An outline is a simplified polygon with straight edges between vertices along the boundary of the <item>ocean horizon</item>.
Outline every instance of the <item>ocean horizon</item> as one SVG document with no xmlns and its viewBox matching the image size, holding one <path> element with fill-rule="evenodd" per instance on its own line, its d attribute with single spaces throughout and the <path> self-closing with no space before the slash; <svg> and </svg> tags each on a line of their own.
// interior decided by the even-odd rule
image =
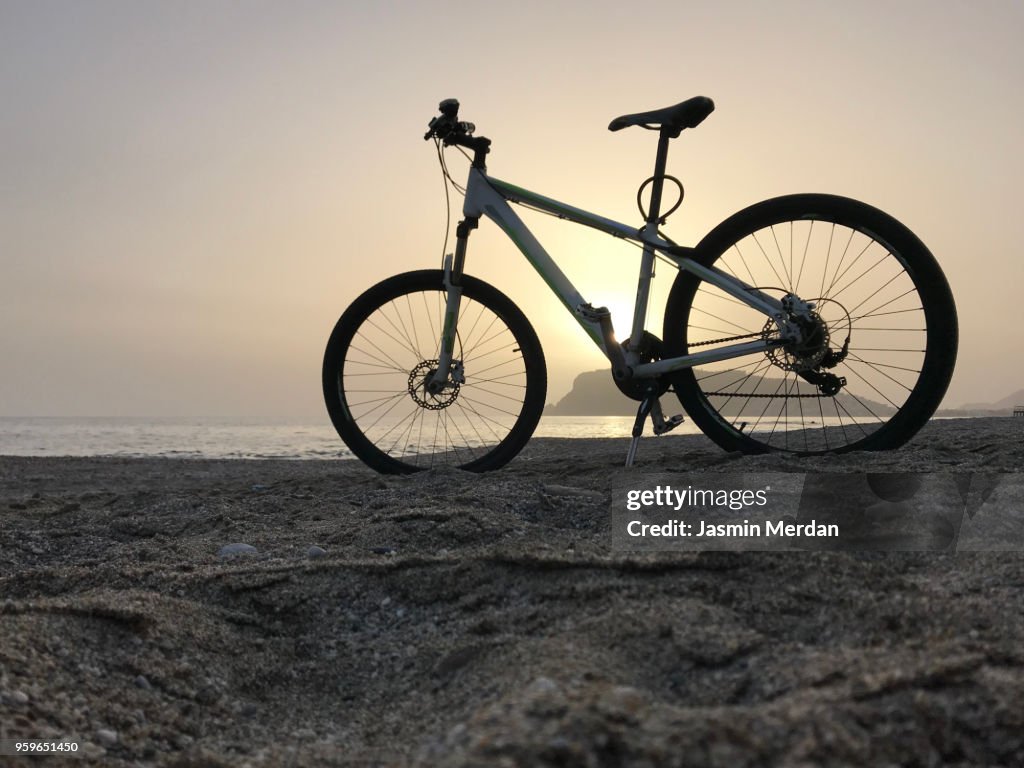
<svg viewBox="0 0 1024 768">
<path fill-rule="evenodd" d="M 49 457 L 75 456 L 84 457 L 243 459 L 314 459 L 353 458 L 352 454 L 326 418 L 321 423 L 280 420 L 248 420 L 210 417 L 198 418 L 157 417 L 0 417 L 0 456 Z M 536 438 L 629 438 L 634 422 L 634 416 L 552 416 L 544 415 L 532 436 Z M 688 417 L 671 435 L 702 434 Z M 648 423 L 644 434 L 652 434 Z M 936 415 L 936 419 L 957 417 Z"/>
<path fill-rule="evenodd" d="M 230 459 L 311 459 L 352 458 L 351 454 L 326 417 L 322 422 L 289 422 L 285 420 L 250 420 L 219 418 L 87 417 L 0 417 L 0 456 L 96 456 Z M 563 438 L 612 438 L 629 436 L 634 422 L 633 416 L 543 416 L 533 436 Z M 677 434 L 696 434 L 700 431 L 688 421 L 676 428 Z"/>
</svg>

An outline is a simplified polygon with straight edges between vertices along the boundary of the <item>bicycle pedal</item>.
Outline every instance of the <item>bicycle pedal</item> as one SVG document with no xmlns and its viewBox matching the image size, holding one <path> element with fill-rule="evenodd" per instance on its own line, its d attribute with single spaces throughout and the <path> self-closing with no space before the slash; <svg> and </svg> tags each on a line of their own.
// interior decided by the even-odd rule
<svg viewBox="0 0 1024 768">
<path fill-rule="evenodd" d="M 662 408 L 660 402 L 660 398 L 654 398 L 650 412 L 653 427 L 653 431 L 656 436 L 663 434 L 673 429 L 683 422 L 684 418 L 681 413 L 666 419 L 663 414 Z"/>
<path fill-rule="evenodd" d="M 654 424 L 654 434 L 659 435 L 667 433 L 685 421 L 683 414 L 678 414 L 662 421 L 661 424 Z"/>
</svg>

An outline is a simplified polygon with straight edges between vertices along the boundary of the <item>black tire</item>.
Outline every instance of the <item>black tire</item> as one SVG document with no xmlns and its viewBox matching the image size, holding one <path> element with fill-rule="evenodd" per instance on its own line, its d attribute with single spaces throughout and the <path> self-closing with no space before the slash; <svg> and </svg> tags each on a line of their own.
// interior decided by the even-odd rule
<svg viewBox="0 0 1024 768">
<path fill-rule="evenodd" d="M 326 347 L 322 372 L 323 390 L 329 416 L 342 439 L 356 456 L 380 473 L 402 473 L 451 466 L 471 471 L 491 471 L 509 462 L 529 440 L 542 413 L 546 391 L 546 366 L 539 340 L 523 313 L 498 289 L 470 276 L 464 276 L 454 360 L 462 360 L 465 382 L 431 396 L 422 386 L 437 358 L 445 305 L 442 270 L 426 270 L 396 275 L 372 287 L 354 301 L 337 322 Z"/>
<path fill-rule="evenodd" d="M 934 413 L 947 389 L 955 364 L 958 330 L 954 300 L 944 275 L 929 250 L 909 229 L 884 212 L 851 199 L 821 194 L 802 194 L 770 199 L 743 210 L 718 225 L 695 248 L 695 259 L 705 265 L 714 265 L 777 297 L 790 291 L 815 304 L 831 339 L 823 348 L 837 354 L 849 337 L 848 356 L 830 368 L 817 361 L 823 350 L 778 351 L 729 360 L 675 373 L 671 381 L 681 403 L 698 427 L 725 450 L 753 453 L 781 450 L 804 454 L 897 448 L 911 438 Z M 693 275 L 681 270 L 669 294 L 664 331 L 666 358 L 715 348 L 708 340 L 730 336 L 770 336 L 765 317 Z M 809 368 L 848 380 L 838 395 L 830 396 L 798 375 Z"/>
</svg>

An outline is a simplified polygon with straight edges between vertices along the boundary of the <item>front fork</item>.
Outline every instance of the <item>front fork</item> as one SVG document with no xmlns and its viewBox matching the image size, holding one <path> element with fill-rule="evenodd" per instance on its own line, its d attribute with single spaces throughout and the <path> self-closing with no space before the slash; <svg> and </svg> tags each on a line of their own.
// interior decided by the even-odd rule
<svg viewBox="0 0 1024 768">
<path fill-rule="evenodd" d="M 453 381 L 461 384 L 464 380 L 462 360 L 453 360 L 454 349 L 457 333 L 457 322 L 462 295 L 462 278 L 468 242 L 469 233 L 478 226 L 479 219 L 475 217 L 468 217 L 459 223 L 456 232 L 456 247 L 454 255 L 448 253 L 444 259 L 444 272 L 443 283 L 446 293 L 446 303 L 439 349 L 437 368 L 426 384 L 427 391 L 436 395 L 448 386 L 450 374 Z"/>
</svg>

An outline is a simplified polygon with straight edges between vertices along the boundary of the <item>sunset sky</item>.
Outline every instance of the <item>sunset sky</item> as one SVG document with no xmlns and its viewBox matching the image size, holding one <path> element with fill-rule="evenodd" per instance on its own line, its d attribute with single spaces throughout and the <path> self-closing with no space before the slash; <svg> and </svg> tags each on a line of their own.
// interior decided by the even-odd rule
<svg viewBox="0 0 1024 768">
<path fill-rule="evenodd" d="M 946 273 L 957 301 L 962 331 L 958 367 L 944 406 L 1001 398 L 1024 386 L 1024 256 L 1019 235 L 1024 167 L 1024 4 L 1007 0 L 907 2 L 528 2 L 72 2 L 0 0 L 0 415 L 130 415 L 326 421 L 319 384 L 323 346 L 340 312 L 363 290 L 391 273 L 439 266 L 445 229 L 444 191 L 433 148 L 421 137 L 441 98 L 458 97 L 463 115 L 494 141 L 489 167 L 495 176 L 620 221 L 636 222 L 635 189 L 652 171 L 656 134 L 633 129 L 610 134 L 606 124 L 619 114 L 663 107 L 699 94 L 714 98 L 718 110 L 671 145 L 668 168 L 686 184 L 687 200 L 665 229 L 675 240 L 691 245 L 727 215 L 757 200 L 791 192 L 832 192 L 860 199 L 896 215 L 928 244 Z M 525 308 L 549 358 L 549 402 L 564 396 L 576 374 L 601 367 L 603 360 L 511 243 L 486 221 L 471 242 L 466 271 L 498 286 Z M 632 305 L 639 251 L 588 230 L 525 213 L 523 217 L 588 299 L 615 309 Z M 656 332 L 672 275 L 660 267 L 650 325 Z M 461 182 L 466 162 L 453 153 L 450 166 Z"/>
</svg>

